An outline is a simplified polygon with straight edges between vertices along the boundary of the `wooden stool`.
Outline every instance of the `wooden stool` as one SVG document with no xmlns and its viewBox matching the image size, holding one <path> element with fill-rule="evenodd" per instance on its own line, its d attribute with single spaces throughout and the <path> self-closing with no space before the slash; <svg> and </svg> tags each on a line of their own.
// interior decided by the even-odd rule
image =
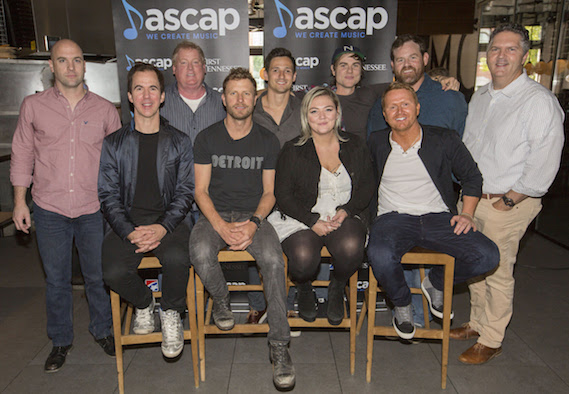
<svg viewBox="0 0 569 394">
<path fill-rule="evenodd" d="M 287 319 L 291 327 L 324 328 L 348 328 L 350 332 L 350 372 L 353 376 L 355 372 L 356 329 L 357 311 L 357 284 L 358 270 L 350 277 L 347 288 L 349 308 L 349 317 L 346 309 L 343 321 L 338 325 L 331 325 L 326 318 L 318 318 L 313 322 L 307 322 L 299 317 Z M 327 287 L 331 281 L 314 280 L 311 284 L 316 287 Z M 322 247 L 321 258 L 330 258 L 331 256 L 326 247 Z M 287 294 L 290 287 L 295 285 L 289 278 L 287 284 Z"/>
<path fill-rule="evenodd" d="M 125 307 L 121 308 L 121 300 L 119 295 L 111 290 L 110 293 L 116 356 L 116 362 L 118 374 L 119 392 L 124 394 L 123 346 L 127 345 L 138 344 L 153 343 L 162 341 L 162 334 L 158 332 L 142 335 L 130 334 L 130 329 L 132 321 L 133 307 L 129 304 L 126 308 L 126 314 L 124 328 L 121 327 L 122 317 Z M 198 333 L 196 319 L 195 303 L 194 280 L 194 269 L 190 266 L 190 273 L 188 283 L 186 299 L 188 310 L 189 330 L 184 330 L 184 340 L 190 340 L 195 343 L 191 344 L 193 370 L 195 387 L 199 387 L 198 366 L 198 347 L 195 342 L 198 338 Z M 162 268 L 159 260 L 155 257 L 144 257 L 139 265 L 138 269 L 153 269 Z M 162 296 L 161 292 L 153 292 L 153 297 L 158 298 Z"/>
<path fill-rule="evenodd" d="M 441 378 L 441 385 L 442 389 L 446 389 L 446 382 L 448 362 L 449 336 L 451 318 L 454 272 L 454 265 L 455 259 L 448 255 L 416 247 L 402 257 L 401 264 L 410 264 L 423 266 L 428 265 L 444 265 L 444 300 L 442 325 L 442 329 L 430 329 L 428 315 L 428 303 L 423 295 L 423 302 L 425 322 L 425 328 L 416 328 L 416 332 L 414 338 L 437 339 L 442 339 Z M 391 326 L 375 326 L 375 309 L 377 293 L 384 291 L 379 287 L 370 265 L 369 275 L 369 285 L 366 300 L 368 315 L 367 352 L 366 382 L 371 382 L 371 373 L 373 350 L 374 335 L 385 336 L 397 336 L 395 329 Z M 421 288 L 411 288 L 412 294 L 422 294 Z M 359 325 L 363 319 L 366 311 L 362 308 Z M 421 282 L 424 278 L 424 268 L 421 266 Z"/>
</svg>

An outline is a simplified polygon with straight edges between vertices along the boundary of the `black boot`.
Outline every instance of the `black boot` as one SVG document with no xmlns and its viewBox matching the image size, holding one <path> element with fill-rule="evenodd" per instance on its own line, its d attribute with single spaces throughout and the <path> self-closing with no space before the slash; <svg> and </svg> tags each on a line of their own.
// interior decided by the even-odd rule
<svg viewBox="0 0 569 394">
<path fill-rule="evenodd" d="M 344 317 L 344 296 L 345 282 L 341 282 L 335 279 L 336 278 L 332 275 L 328 289 L 328 301 L 327 316 L 328 320 L 331 325 L 340 325 Z"/>
<path fill-rule="evenodd" d="M 317 314 L 317 301 L 316 297 L 315 292 L 310 282 L 303 283 L 296 283 L 297 291 L 298 311 L 301 318 L 307 322 L 311 322 L 315 321 Z"/>
</svg>

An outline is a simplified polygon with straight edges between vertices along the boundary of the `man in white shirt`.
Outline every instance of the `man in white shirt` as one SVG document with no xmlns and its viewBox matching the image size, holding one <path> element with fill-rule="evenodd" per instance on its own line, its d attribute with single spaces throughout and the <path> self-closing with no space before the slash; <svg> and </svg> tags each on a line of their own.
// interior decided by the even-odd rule
<svg viewBox="0 0 569 394">
<path fill-rule="evenodd" d="M 520 240 L 529 225 L 541 209 L 541 198 L 547 191 L 554 179 L 559 167 L 564 138 L 563 129 L 563 112 L 556 98 L 548 89 L 528 78 L 523 66 L 527 58 L 530 43 L 528 32 L 522 25 L 506 24 L 496 28 L 491 36 L 487 54 L 487 63 L 492 76 L 492 82 L 481 88 L 474 94 L 470 103 L 464 137 L 464 142 L 478 164 L 484 178 L 483 193 L 475 215 L 479 229 L 497 244 L 500 250 L 500 262 L 497 269 L 482 280 L 469 285 L 471 300 L 470 321 L 459 328 L 451 330 L 451 338 L 462 340 L 479 337 L 476 343 L 459 356 L 460 361 L 467 364 L 482 364 L 501 354 L 501 345 L 513 311 L 514 280 L 513 272 Z"/>
<path fill-rule="evenodd" d="M 413 88 L 407 84 L 396 82 L 388 87 L 382 98 L 383 113 L 390 127 L 371 134 L 368 143 L 377 176 L 377 216 L 371 224 L 367 254 L 374 274 L 394 306 L 393 326 L 402 339 L 412 339 L 415 332 L 412 315 L 411 292 L 405 280 L 401 259 L 404 254 L 416 246 L 443 252 L 455 257 L 454 283 L 460 283 L 488 272 L 496 267 L 499 259 L 497 246 L 477 230 L 473 217 L 482 189 L 482 176 L 470 154 L 456 133 L 444 128 L 419 124 L 417 118 L 420 108 L 417 96 Z M 433 267 L 420 286 L 429 302 L 431 314 L 442 319 L 443 299 L 443 266 Z M 461 182 L 464 202 L 460 213 L 456 206 L 453 188 L 453 175 Z"/>
</svg>

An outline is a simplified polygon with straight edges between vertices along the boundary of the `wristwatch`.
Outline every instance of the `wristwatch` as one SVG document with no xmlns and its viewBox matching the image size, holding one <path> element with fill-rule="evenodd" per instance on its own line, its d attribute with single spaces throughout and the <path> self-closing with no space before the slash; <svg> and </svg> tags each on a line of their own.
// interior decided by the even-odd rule
<svg viewBox="0 0 569 394">
<path fill-rule="evenodd" d="M 505 205 L 509 207 L 514 207 L 516 205 L 513 199 L 509 198 L 505 195 L 501 197 Z"/>
<path fill-rule="evenodd" d="M 253 223 L 257 226 L 257 229 L 259 229 L 261 222 L 260 218 L 254 215 L 248 220 Z"/>
</svg>

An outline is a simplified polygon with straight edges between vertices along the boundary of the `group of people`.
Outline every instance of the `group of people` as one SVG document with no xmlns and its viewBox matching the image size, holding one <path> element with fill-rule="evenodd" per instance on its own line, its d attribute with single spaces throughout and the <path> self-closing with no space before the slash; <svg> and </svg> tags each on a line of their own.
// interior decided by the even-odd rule
<svg viewBox="0 0 569 394">
<path fill-rule="evenodd" d="M 432 268 L 422 283 L 400 263 L 402 256 L 416 245 L 455 256 L 455 283 L 468 281 L 471 294 L 471 321 L 451 331 L 453 339 L 479 339 L 458 358 L 466 364 L 481 364 L 500 354 L 505 331 L 512 314 L 514 281 L 513 272 L 519 240 L 541 207 L 541 200 L 558 171 L 563 139 L 563 111 L 550 91 L 528 78 L 523 68 L 529 49 L 528 31 L 516 24 L 496 27 L 488 45 L 488 65 L 493 81 L 475 93 L 468 109 L 462 93 L 444 89 L 424 72 L 429 60 L 423 40 L 410 34 L 397 37 L 390 50 L 395 83 L 361 86 L 365 56 L 354 46 L 339 47 L 331 58 L 332 87 L 318 86 L 299 96 L 290 91 L 296 77 L 294 57 L 287 49 L 277 48 L 266 55 L 264 74 L 268 88 L 258 98 L 255 79 L 243 68 L 234 68 L 224 80 L 222 94 L 205 84 L 206 63 L 202 48 L 190 42 L 179 43 L 172 56 L 176 83 L 165 88 L 163 74 L 152 65 L 137 63 L 128 72 L 128 98 L 133 108 L 133 120 L 121 128 L 115 107 L 89 90 L 83 81 L 85 64 L 80 46 L 67 39 L 54 44 L 49 62 L 55 78 L 54 88 L 25 98 L 13 142 L 11 177 L 15 195 L 14 220 L 17 229 L 28 232 L 32 222 L 24 196 L 32 183 L 33 209 L 38 245 L 46 274 L 47 326 L 54 347 L 45 364 L 46 373 L 60 370 L 72 345 L 71 246 L 74 239 L 78 248 L 90 310 L 90 331 L 107 354 L 114 355 L 109 299 L 103 282 L 135 306 L 134 333 L 143 334 L 155 331 L 155 300 L 136 272 L 144 253 L 153 252 L 163 264 L 162 295 L 159 312 L 165 357 L 177 357 L 183 350 L 182 318 L 190 263 L 213 299 L 212 317 L 219 330 L 231 330 L 235 324 L 225 278 L 216 256 L 221 248 L 250 251 L 262 275 L 269 327 L 268 340 L 275 387 L 288 390 L 295 385 L 295 370 L 289 353 L 290 329 L 287 319 L 283 250 L 288 260 L 288 272 L 298 291 L 298 315 L 306 321 L 315 321 L 318 304 L 311 282 L 319 272 L 321 247 L 326 246 L 332 257 L 327 312 L 329 324 L 339 325 L 344 316 L 344 285 L 366 258 L 393 306 L 393 325 L 400 338 L 411 339 L 420 320 L 408 285 L 421 286 L 433 316 L 442 318 L 443 268 Z"/>
</svg>

